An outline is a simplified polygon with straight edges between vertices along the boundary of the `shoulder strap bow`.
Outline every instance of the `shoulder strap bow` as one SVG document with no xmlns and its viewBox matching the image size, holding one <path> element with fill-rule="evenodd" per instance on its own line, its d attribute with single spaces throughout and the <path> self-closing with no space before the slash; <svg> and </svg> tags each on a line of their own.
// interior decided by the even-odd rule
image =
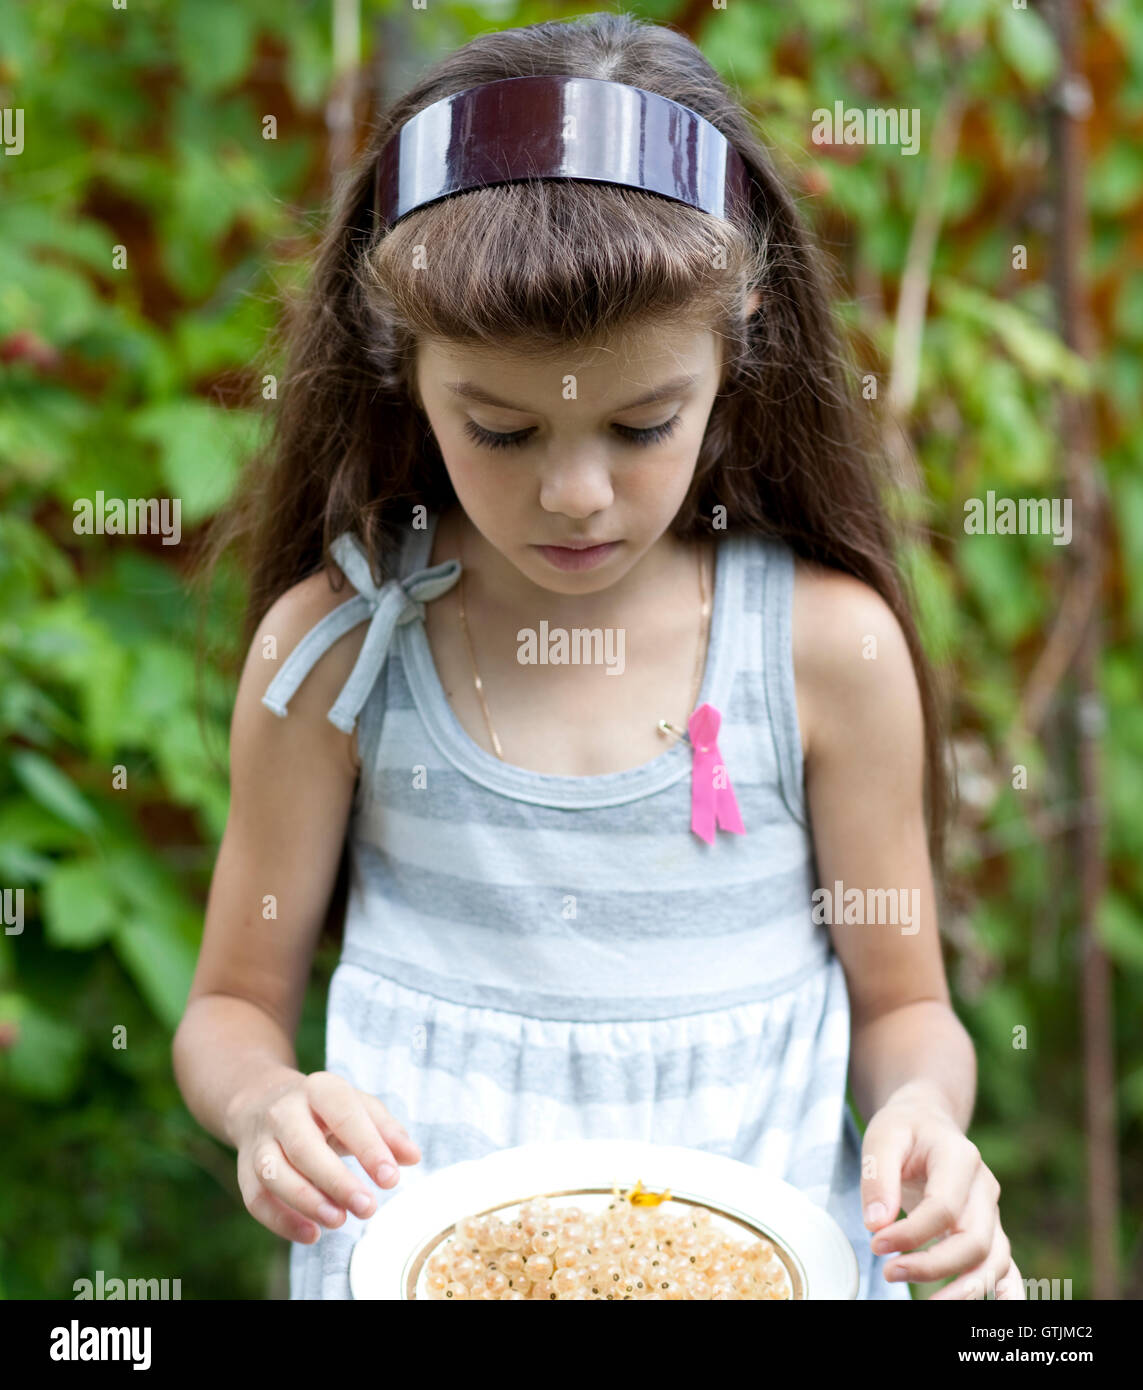
<svg viewBox="0 0 1143 1390">
<path fill-rule="evenodd" d="M 327 717 L 343 733 L 353 733 L 358 716 L 384 665 L 396 626 L 424 616 L 424 603 L 448 591 L 461 575 L 461 564 L 455 559 L 416 571 L 399 580 L 394 578 L 377 587 L 374 582 L 367 557 L 357 537 L 345 532 L 332 545 L 331 554 L 358 594 L 329 613 L 302 638 L 271 682 L 261 702 L 278 717 L 286 717 L 288 702 L 321 656 L 344 634 L 368 618 L 370 626 L 353 669 Z"/>
</svg>

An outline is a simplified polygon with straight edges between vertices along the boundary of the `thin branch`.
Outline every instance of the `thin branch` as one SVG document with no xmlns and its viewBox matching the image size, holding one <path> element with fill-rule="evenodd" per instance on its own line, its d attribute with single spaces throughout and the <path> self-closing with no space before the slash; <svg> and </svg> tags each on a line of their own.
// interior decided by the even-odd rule
<svg viewBox="0 0 1143 1390">
<path fill-rule="evenodd" d="M 333 69 L 331 85 L 325 111 L 325 119 L 329 137 L 329 184 L 333 189 L 340 174 L 352 164 L 354 149 L 355 127 L 354 113 L 361 48 L 361 23 L 360 0 L 333 0 L 332 17 L 333 24 L 332 35 Z"/>
<path fill-rule="evenodd" d="M 1079 518 L 1075 536 L 1076 582 L 1094 592 L 1083 608 L 1089 617 L 1080 629 L 1074 657 L 1076 762 L 1079 794 L 1093 812 L 1075 835 L 1074 872 L 1079 888 L 1079 917 L 1088 1207 L 1093 1298 L 1113 1301 L 1118 1297 L 1120 1200 L 1115 1083 L 1115 1056 L 1111 966 L 1099 934 L 1099 915 L 1107 880 L 1102 840 L 1101 713 L 1099 685 L 1102 639 L 1094 595 L 1099 591 L 1102 566 L 1103 491 L 1093 444 L 1094 428 L 1089 401 L 1076 391 L 1061 392 L 1061 441 L 1066 485 Z M 1054 166 L 1058 172 L 1053 201 L 1055 215 L 1053 281 L 1062 339 L 1083 357 L 1091 357 L 1092 323 L 1084 278 L 1089 236 L 1085 194 L 1085 153 L 1082 126 L 1092 108 L 1091 88 L 1078 66 L 1081 0 L 1054 0 L 1050 14 L 1062 60 L 1049 107 Z"/>
<path fill-rule="evenodd" d="M 1091 621 L 1099 595 L 1099 574 L 1093 567 L 1085 566 L 1077 571 L 1067 584 L 1056 617 L 1044 646 L 1029 676 L 1021 699 L 1012 741 L 1016 742 L 1022 737 L 1035 737 L 1039 731 L 1057 689 L 1072 666 Z"/>
<path fill-rule="evenodd" d="M 898 295 L 884 429 L 884 448 L 898 487 L 906 494 L 920 494 L 923 490 L 921 472 L 906 422 L 917 398 L 923 333 L 935 255 L 944 209 L 946 191 L 957 148 L 965 103 L 964 94 L 954 87 L 937 113 L 933 129 L 930 153 L 910 237 Z"/>
<path fill-rule="evenodd" d="M 891 412 L 900 419 L 907 416 L 914 406 L 918 387 L 922 338 L 932 276 L 933 262 L 942 222 L 948 183 L 956 153 L 965 106 L 965 95 L 955 87 L 949 93 L 937 113 L 932 132 L 930 153 L 908 245 L 898 298 L 888 399 Z"/>
</svg>

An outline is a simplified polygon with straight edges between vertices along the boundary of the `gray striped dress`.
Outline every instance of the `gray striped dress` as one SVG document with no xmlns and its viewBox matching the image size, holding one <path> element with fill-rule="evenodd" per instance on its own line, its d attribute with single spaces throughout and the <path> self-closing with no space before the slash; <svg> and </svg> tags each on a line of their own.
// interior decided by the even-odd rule
<svg viewBox="0 0 1143 1390">
<path fill-rule="evenodd" d="M 851 1019 L 845 977 L 825 927 L 810 920 L 815 865 L 805 803 L 791 648 L 792 551 L 780 540 L 727 533 L 718 546 L 709 649 L 700 697 L 723 714 L 718 743 L 746 830 L 704 842 L 691 830 L 690 747 L 676 741 L 649 764 L 588 778 L 548 775 L 503 763 L 473 742 L 453 714 L 435 669 L 423 622 L 424 604 L 453 586 L 461 570 L 456 559 L 427 569 L 437 515 L 405 533 L 397 576 L 376 587 L 357 538 L 341 536 L 332 551 L 357 593 L 306 634 L 266 691 L 265 705 L 283 717 L 292 692 L 335 638 L 364 620 L 370 624 L 357 664 L 328 717 L 348 732 L 358 718 L 362 769 L 349 828 L 351 877 L 342 953 L 328 995 L 326 1067 L 382 1101 L 409 1130 L 423 1154 L 391 1191 L 377 1188 L 354 1158 L 343 1159 L 382 1203 L 444 1166 L 514 1145 L 571 1138 L 638 1139 L 727 1155 L 791 1183 L 834 1216 L 856 1248 L 862 1298 L 910 1298 L 908 1284 L 887 1282 L 860 1217 L 860 1135 L 845 1101 Z M 349 1299 L 349 1256 L 365 1225 L 350 1212 L 344 1226 L 290 1252 L 291 1299 Z"/>
</svg>

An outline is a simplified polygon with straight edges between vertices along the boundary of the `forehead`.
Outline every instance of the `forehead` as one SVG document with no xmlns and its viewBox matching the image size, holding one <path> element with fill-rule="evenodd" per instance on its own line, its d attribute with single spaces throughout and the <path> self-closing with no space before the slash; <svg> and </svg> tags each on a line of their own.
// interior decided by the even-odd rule
<svg viewBox="0 0 1143 1390">
<path fill-rule="evenodd" d="M 540 352 L 534 347 L 493 349 L 438 339 L 423 340 L 417 345 L 416 364 L 419 379 L 451 384 L 474 382 L 495 393 L 522 398 L 530 392 L 539 396 L 553 387 L 561 392 L 568 374 L 591 384 L 591 396 L 630 396 L 633 389 L 647 389 L 687 374 L 699 380 L 718 369 L 717 338 L 708 327 L 657 324 L 636 328 L 594 344 Z M 507 382 L 514 388 L 510 393 L 503 388 Z"/>
</svg>

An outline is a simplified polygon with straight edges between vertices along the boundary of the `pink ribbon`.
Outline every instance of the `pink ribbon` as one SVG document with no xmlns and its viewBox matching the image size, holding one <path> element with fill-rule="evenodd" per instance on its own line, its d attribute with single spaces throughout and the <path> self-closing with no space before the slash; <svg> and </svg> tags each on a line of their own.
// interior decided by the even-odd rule
<svg viewBox="0 0 1143 1390">
<path fill-rule="evenodd" d="M 692 831 L 709 844 L 713 843 L 716 820 L 720 829 L 741 834 L 745 833 L 736 799 L 716 742 L 721 722 L 721 713 L 710 704 L 703 704 L 694 711 L 688 720 L 688 728 L 693 750 L 692 779 Z"/>
</svg>

